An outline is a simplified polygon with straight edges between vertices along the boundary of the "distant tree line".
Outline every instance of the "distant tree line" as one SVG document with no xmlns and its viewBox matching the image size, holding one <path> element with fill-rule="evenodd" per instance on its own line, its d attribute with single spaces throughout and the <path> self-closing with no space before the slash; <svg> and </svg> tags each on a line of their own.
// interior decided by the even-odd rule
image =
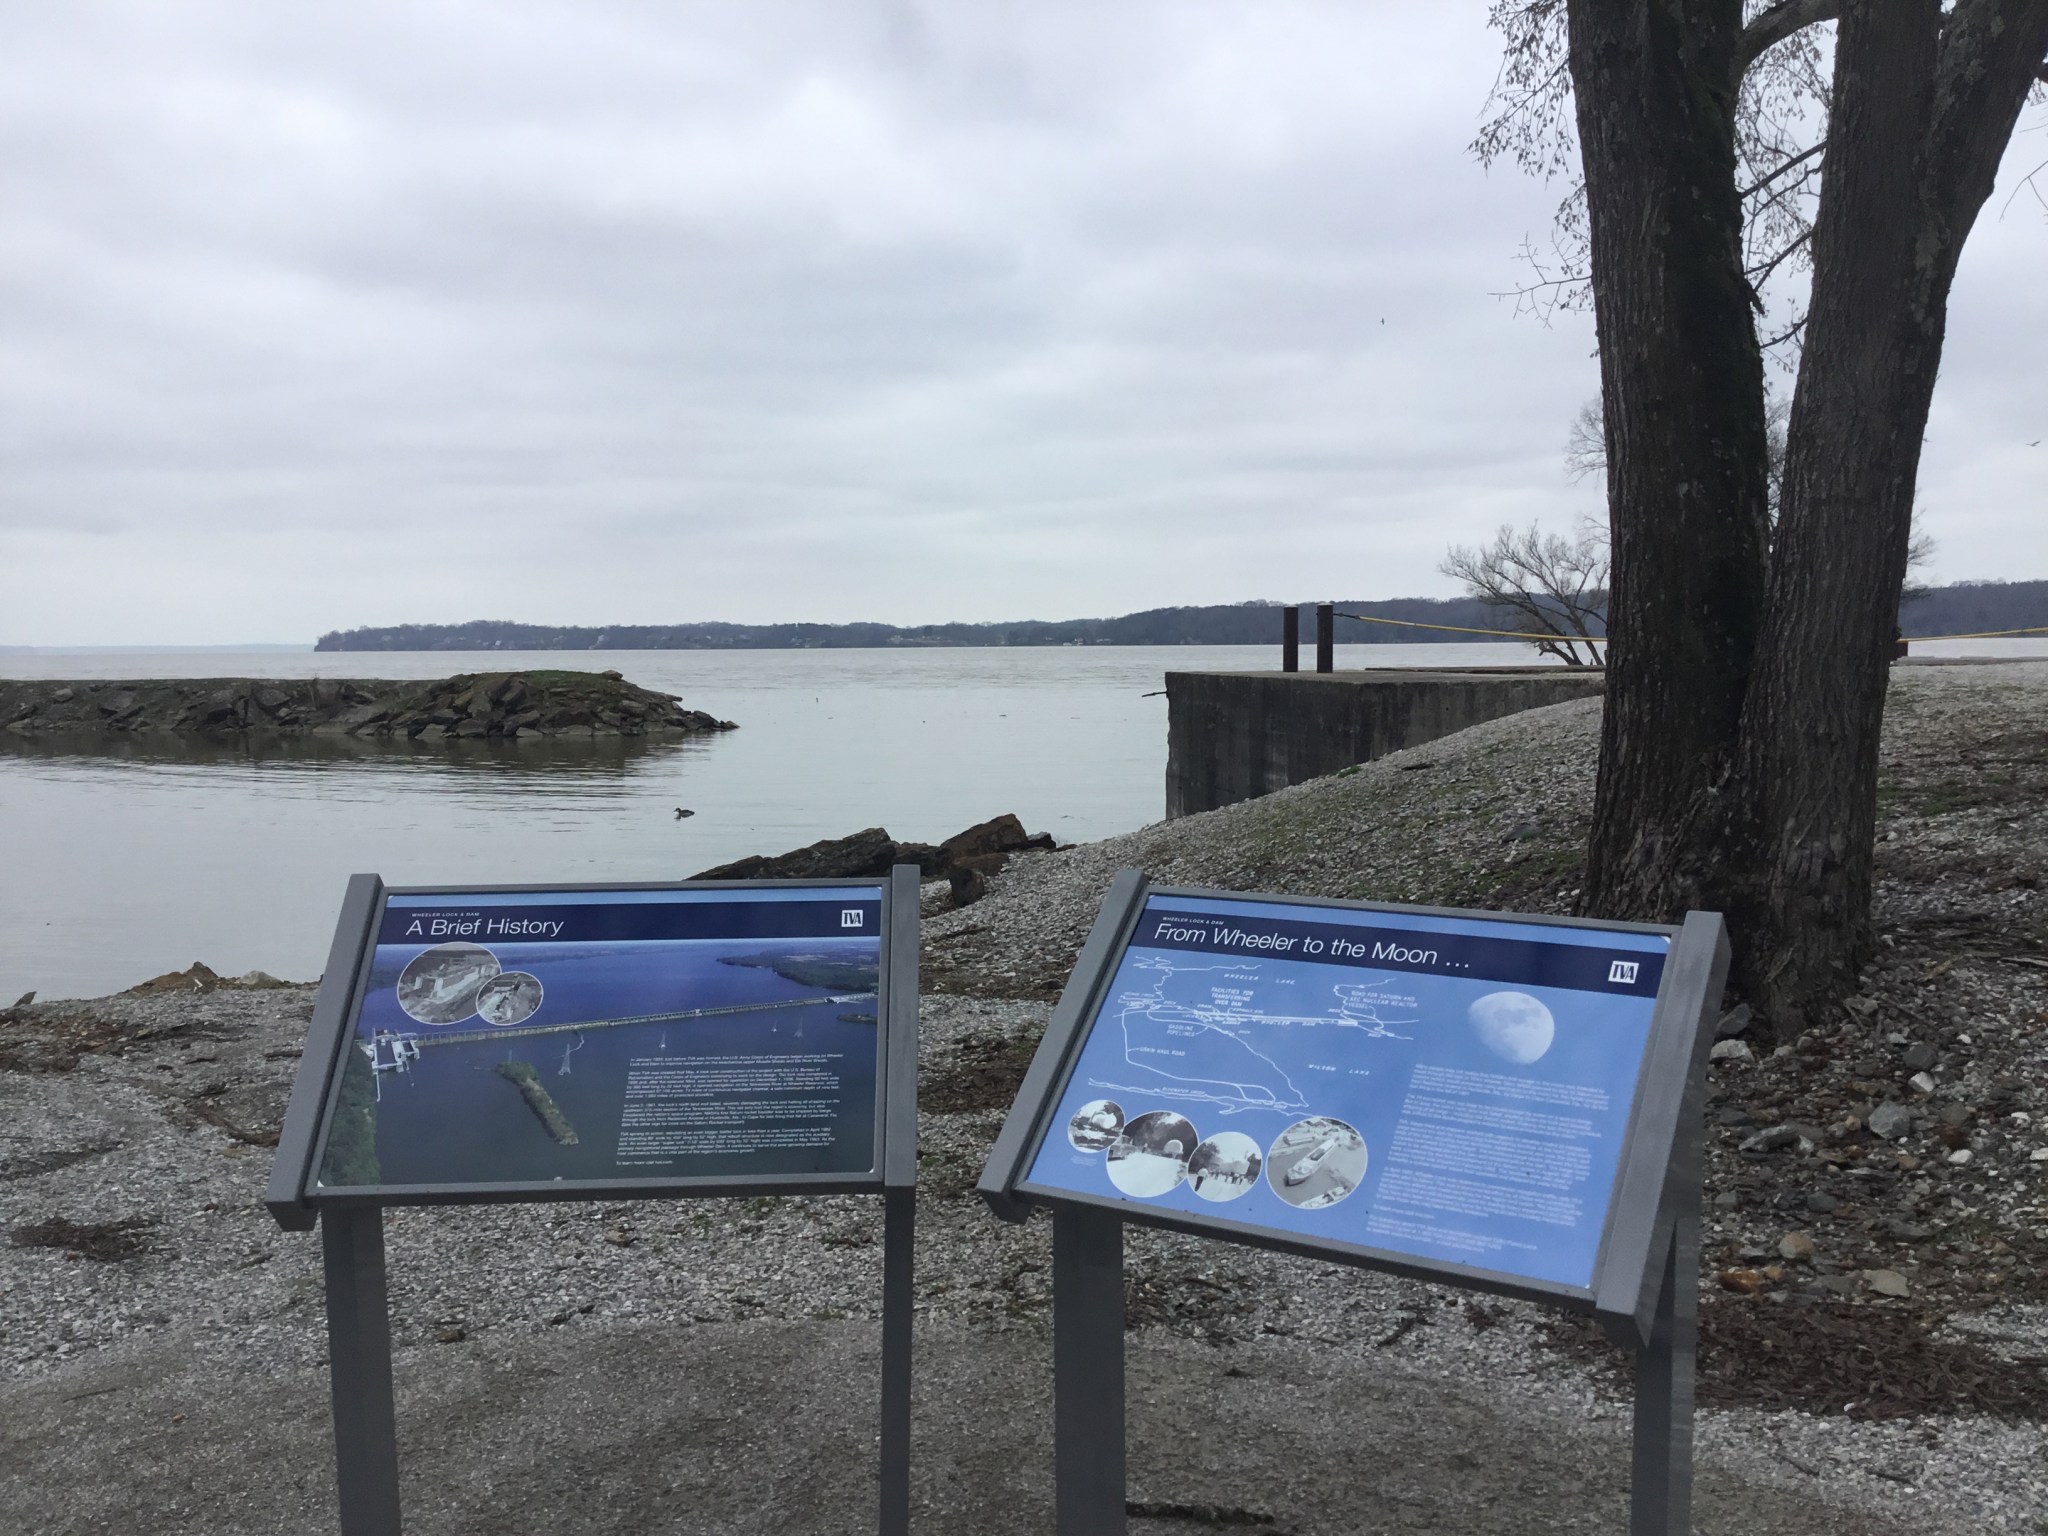
<svg viewBox="0 0 2048 1536">
<path fill-rule="evenodd" d="M 880 623 L 751 625 L 722 623 L 664 625 L 550 626 L 501 621 L 364 627 L 324 634 L 316 644 L 319 651 L 539 651 L 973 647 L 1090 645 L 1278 645 L 1281 629 L 1277 603 L 1162 608 L 1106 619 L 895 626 Z M 2048 624 L 2048 581 L 1965 583 L 1921 590 L 1904 605 L 1906 634 L 1947 634 Z M 1337 601 L 1339 612 L 1416 623 L 1478 629 L 1518 628 L 1480 598 L 1411 599 Z M 1445 642 L 1485 639 L 1481 636 L 1338 619 L 1336 637 L 1343 644 Z M 1312 615 L 1303 612 L 1303 649 L 1313 646 Z M 1590 632 L 1601 633 L 1605 625 L 1590 620 Z"/>
</svg>

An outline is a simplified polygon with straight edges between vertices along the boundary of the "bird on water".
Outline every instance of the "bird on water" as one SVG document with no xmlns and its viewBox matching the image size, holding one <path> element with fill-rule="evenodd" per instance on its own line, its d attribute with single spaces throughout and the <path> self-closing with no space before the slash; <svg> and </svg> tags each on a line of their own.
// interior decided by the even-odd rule
<svg viewBox="0 0 2048 1536">
<path fill-rule="evenodd" d="M 677 807 L 675 810 L 675 819 L 684 819 L 692 816 L 695 814 L 694 810 Z"/>
</svg>

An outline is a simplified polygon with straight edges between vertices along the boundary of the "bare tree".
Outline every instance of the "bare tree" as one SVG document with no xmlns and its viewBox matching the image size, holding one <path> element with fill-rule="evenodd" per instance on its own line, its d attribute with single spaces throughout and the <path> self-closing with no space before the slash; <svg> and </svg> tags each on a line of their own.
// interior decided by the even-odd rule
<svg viewBox="0 0 2048 1536">
<path fill-rule="evenodd" d="M 1738 975 L 1754 1003 L 1783 1031 L 1840 995 L 1868 954 L 1878 732 L 1907 554 L 1918 461 L 1959 257 L 2048 54 L 2048 0 L 1498 0 L 1491 17 L 1506 39 L 1505 62 L 1478 153 L 1573 179 L 1559 222 L 1561 256 L 1522 297 L 1533 303 L 1589 302 L 1598 323 L 1612 564 L 1608 693 L 1585 901 L 1593 911 L 1667 918 L 1691 904 L 1722 908 L 1736 926 Z M 1772 349 L 1796 371 L 1775 527 L 1762 358 Z"/>
<path fill-rule="evenodd" d="M 1588 525 L 1574 538 L 1542 533 L 1534 522 L 1518 534 L 1510 525 L 1502 525 L 1489 545 L 1451 547 L 1438 569 L 1464 584 L 1469 593 L 1529 637 L 1539 654 L 1552 655 L 1572 667 L 1601 667 L 1599 636 L 1604 631 L 1608 560 L 1605 531 Z"/>
</svg>

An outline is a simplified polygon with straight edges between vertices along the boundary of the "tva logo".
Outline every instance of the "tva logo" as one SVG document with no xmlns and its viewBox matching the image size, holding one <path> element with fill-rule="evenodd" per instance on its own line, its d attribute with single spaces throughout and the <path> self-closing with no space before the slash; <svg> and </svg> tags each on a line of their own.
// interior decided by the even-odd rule
<svg viewBox="0 0 2048 1536">
<path fill-rule="evenodd" d="M 841 910 L 840 918 L 841 928 L 860 928 L 864 926 L 864 915 L 862 910 L 857 908 L 850 908 Z"/>
<path fill-rule="evenodd" d="M 1613 961 L 1610 966 L 1608 977 L 1609 983 L 1634 984 L 1637 980 L 1640 962 L 1622 961 Z"/>
</svg>

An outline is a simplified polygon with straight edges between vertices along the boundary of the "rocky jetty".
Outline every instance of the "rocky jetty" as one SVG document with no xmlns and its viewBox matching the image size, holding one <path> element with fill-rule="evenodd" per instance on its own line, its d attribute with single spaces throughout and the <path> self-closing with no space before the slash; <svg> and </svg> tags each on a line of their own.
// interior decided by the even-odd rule
<svg viewBox="0 0 2048 1536">
<path fill-rule="evenodd" d="M 1028 834 L 1017 815 L 1007 813 L 969 828 L 938 845 L 895 841 L 884 828 L 871 827 L 841 838 L 823 840 L 777 856 L 756 855 L 702 871 L 694 879 L 723 880 L 859 878 L 886 874 L 895 864 L 916 864 L 925 880 L 948 880 L 955 906 L 968 904 L 985 893 L 987 879 L 1001 870 L 1015 853 L 1054 850 L 1058 845 L 1050 833 Z"/>
<path fill-rule="evenodd" d="M 523 736 L 619 736 L 670 735 L 734 729 L 733 723 L 684 707 L 677 697 L 628 684 L 619 672 L 541 671 L 462 675 L 431 681 L 363 679 L 184 679 L 59 681 L 0 680 L 0 727 L 16 735 L 74 733 L 184 733 L 219 736 L 323 733 L 374 737 L 502 739 Z"/>
</svg>

